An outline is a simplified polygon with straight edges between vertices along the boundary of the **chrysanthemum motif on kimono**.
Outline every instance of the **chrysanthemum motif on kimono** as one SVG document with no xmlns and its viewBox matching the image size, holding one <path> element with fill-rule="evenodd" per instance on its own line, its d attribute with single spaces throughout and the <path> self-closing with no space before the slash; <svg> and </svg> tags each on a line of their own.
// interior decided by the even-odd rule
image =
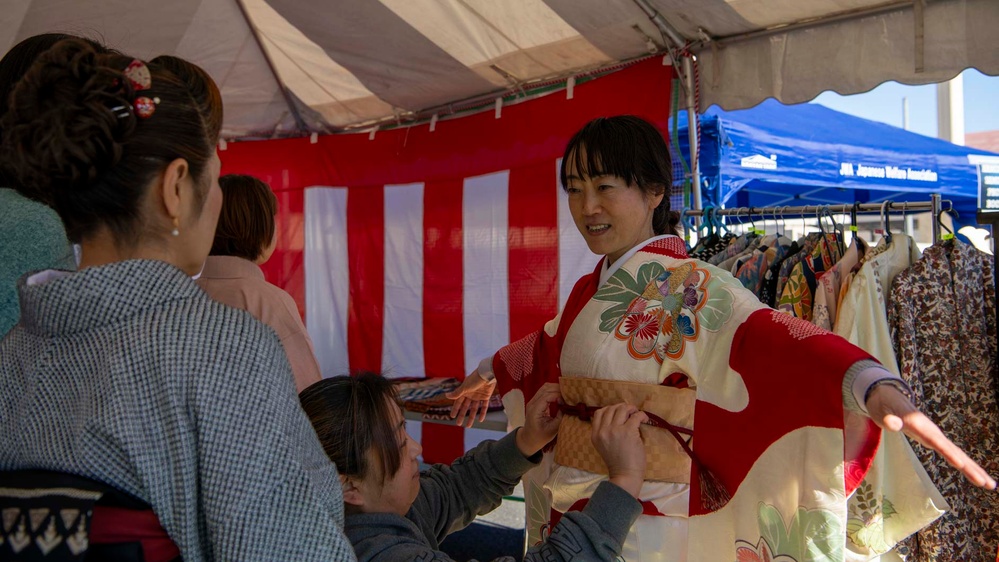
<svg viewBox="0 0 999 562">
<path fill-rule="evenodd" d="M 660 263 L 653 262 L 642 265 L 634 276 L 622 267 L 596 294 L 593 299 L 616 303 L 601 315 L 600 331 L 613 334 L 619 340 L 627 342 L 629 356 L 640 360 L 653 358 L 660 364 L 667 358 L 675 360 L 683 356 L 687 342 L 696 341 L 702 328 L 699 313 L 709 300 L 709 283 L 712 275 L 705 269 L 696 267 L 693 262 L 687 262 L 675 268 L 666 269 Z"/>
</svg>

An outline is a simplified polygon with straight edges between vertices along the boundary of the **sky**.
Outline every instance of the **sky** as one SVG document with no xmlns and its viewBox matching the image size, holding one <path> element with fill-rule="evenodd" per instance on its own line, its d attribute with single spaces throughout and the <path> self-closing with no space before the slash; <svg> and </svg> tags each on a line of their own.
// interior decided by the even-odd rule
<svg viewBox="0 0 999 562">
<path fill-rule="evenodd" d="M 845 96 L 829 91 L 820 94 L 810 103 L 817 103 L 838 111 L 900 127 L 903 125 L 903 98 L 908 98 L 909 110 L 909 130 L 928 136 L 937 137 L 936 85 L 909 86 L 893 82 L 887 82 L 866 93 Z M 963 71 L 965 108 L 965 133 L 999 130 L 999 77 L 987 76 L 973 69 Z"/>
</svg>

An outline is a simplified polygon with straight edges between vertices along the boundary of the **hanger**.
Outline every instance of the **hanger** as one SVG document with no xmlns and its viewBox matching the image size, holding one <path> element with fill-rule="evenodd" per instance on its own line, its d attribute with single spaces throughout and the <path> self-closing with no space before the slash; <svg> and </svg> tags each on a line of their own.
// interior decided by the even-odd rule
<svg viewBox="0 0 999 562">
<path fill-rule="evenodd" d="M 956 218 L 960 218 L 959 213 L 953 207 L 953 202 L 949 202 L 949 209 L 941 209 L 938 213 L 936 218 L 942 230 L 947 232 L 941 235 L 941 241 L 946 241 L 955 239 L 955 233 L 941 220 L 944 213 L 952 214 Z"/>
<path fill-rule="evenodd" d="M 890 245 L 892 241 L 892 237 L 890 229 L 890 224 L 889 213 L 893 201 L 887 200 L 882 203 L 880 214 L 882 221 L 882 228 L 885 241 Z"/>
<path fill-rule="evenodd" d="M 726 233 L 730 233 L 730 232 L 725 224 L 717 213 L 717 208 L 712 208 L 711 218 L 713 226 L 719 234 L 723 231 Z"/>
<path fill-rule="evenodd" d="M 824 206 L 819 213 L 819 222 L 821 228 L 822 218 L 828 218 L 832 226 L 833 233 L 838 235 L 836 241 L 840 255 L 845 254 L 843 230 L 841 226 L 837 224 L 829 206 Z"/>
</svg>

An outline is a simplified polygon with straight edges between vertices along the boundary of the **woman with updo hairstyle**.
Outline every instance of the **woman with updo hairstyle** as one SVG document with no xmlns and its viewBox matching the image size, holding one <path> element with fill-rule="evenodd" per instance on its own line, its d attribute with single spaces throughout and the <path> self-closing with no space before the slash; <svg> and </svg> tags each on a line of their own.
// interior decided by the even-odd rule
<svg viewBox="0 0 999 562">
<path fill-rule="evenodd" d="M 0 229 L 0 263 L 5 264 L 0 270 L 0 338 L 16 324 L 20 315 L 17 294 L 17 281 L 23 273 L 48 268 L 71 269 L 75 267 L 75 260 L 61 221 L 53 210 L 34 199 L 31 193 L 20 189 L 0 170 Z M 0 119 L 6 113 L 9 94 L 37 57 L 60 41 L 70 36 L 63 34 L 41 34 L 26 38 L 10 49 L 0 60 Z"/>
<path fill-rule="evenodd" d="M 66 39 L 42 54 L 11 93 L 9 108 L 1 123 L 0 164 L 9 176 L 54 208 L 83 255 L 78 272 L 48 270 L 26 275 L 18 283 L 22 319 L 0 344 L 0 471 L 39 468 L 93 479 L 147 502 L 183 560 L 351 560 L 354 556 L 342 534 L 343 508 L 338 476 L 298 403 L 291 373 L 278 338 L 249 314 L 212 301 L 191 279 L 202 267 L 212 243 L 222 197 L 217 181 L 220 163 L 215 148 L 223 118 L 218 87 L 200 67 L 170 56 L 144 62 L 120 55 L 99 53 L 83 40 Z"/>
<path fill-rule="evenodd" d="M 287 292 L 266 281 L 260 266 L 267 262 L 275 250 L 277 239 L 275 216 L 277 212 L 277 199 L 268 185 L 254 176 L 231 174 L 219 178 L 219 184 L 224 196 L 213 245 L 197 283 L 214 299 L 224 304 L 250 312 L 256 318 L 273 329 L 282 343 L 299 391 L 320 380 L 320 370 L 314 354 L 313 346 L 294 300 Z"/>
</svg>

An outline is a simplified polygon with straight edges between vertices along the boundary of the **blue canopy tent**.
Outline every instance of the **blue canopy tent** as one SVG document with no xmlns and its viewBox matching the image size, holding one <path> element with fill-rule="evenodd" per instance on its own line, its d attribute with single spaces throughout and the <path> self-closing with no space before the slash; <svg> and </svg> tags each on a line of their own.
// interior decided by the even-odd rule
<svg viewBox="0 0 999 562">
<path fill-rule="evenodd" d="M 702 149 L 700 161 L 704 204 L 729 207 L 753 207 L 839 204 L 859 202 L 906 201 L 928 201 L 930 193 L 938 193 L 953 202 L 963 224 L 974 224 L 978 189 L 978 167 L 972 162 L 991 161 L 999 164 L 999 155 L 924 136 L 888 125 L 844 114 L 816 104 L 785 105 L 771 98 L 751 109 L 726 111 L 713 106 L 700 116 Z M 685 157 L 689 157 L 686 112 L 681 112 L 678 119 L 680 145 Z"/>
</svg>

